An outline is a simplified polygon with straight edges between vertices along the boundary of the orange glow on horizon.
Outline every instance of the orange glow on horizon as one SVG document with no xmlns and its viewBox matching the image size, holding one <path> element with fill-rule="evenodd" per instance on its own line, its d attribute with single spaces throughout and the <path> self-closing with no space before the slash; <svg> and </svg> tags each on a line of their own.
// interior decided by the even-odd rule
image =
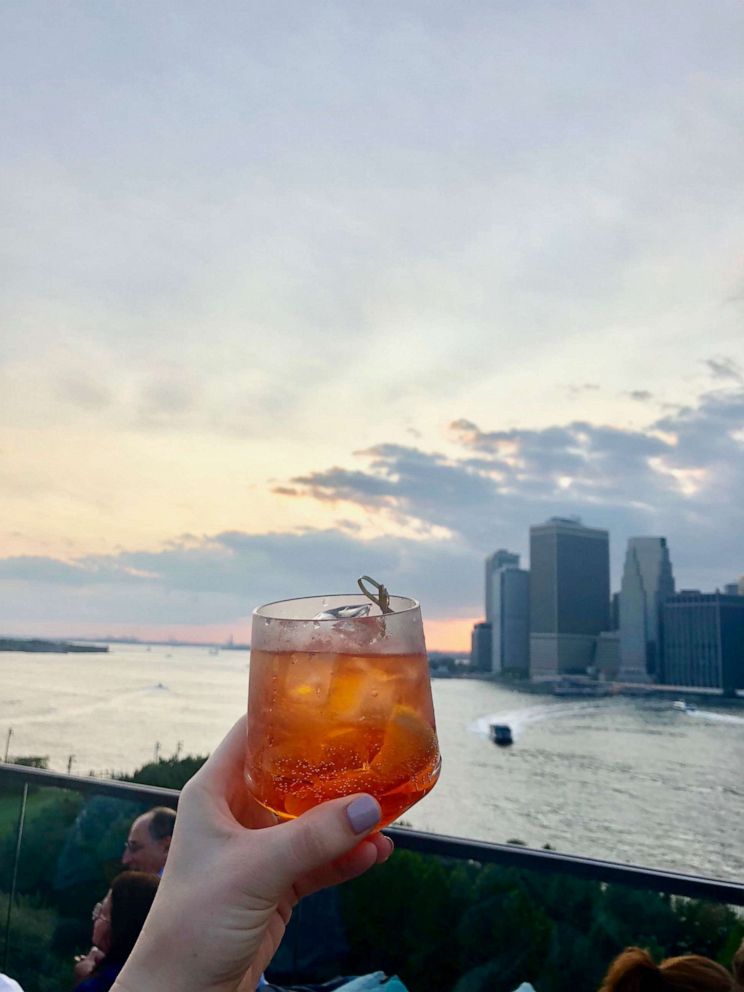
<svg viewBox="0 0 744 992">
<path fill-rule="evenodd" d="M 426 620 L 424 625 L 427 645 L 428 650 L 449 651 L 460 653 L 470 652 L 471 631 L 473 627 L 481 618 L 467 618 L 463 619 Z"/>
<path fill-rule="evenodd" d="M 132 638 L 143 643 L 166 641 L 201 644 L 225 644 L 231 639 L 236 643 L 250 643 L 251 622 L 248 616 L 236 622 L 207 625 L 129 625 L 118 623 L 83 622 L 79 623 L 39 622 L 25 625 L 23 629 L 4 629 L 5 636 L 70 639 L 81 638 Z M 470 651 L 470 634 L 476 618 L 460 619 L 425 620 L 425 632 L 428 650 L 462 652 Z"/>
</svg>

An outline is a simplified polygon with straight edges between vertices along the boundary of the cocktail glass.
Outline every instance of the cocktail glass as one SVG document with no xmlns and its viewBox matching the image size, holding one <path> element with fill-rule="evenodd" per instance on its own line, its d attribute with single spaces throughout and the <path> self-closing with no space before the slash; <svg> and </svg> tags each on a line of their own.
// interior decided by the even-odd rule
<svg viewBox="0 0 744 992">
<path fill-rule="evenodd" d="M 350 594 L 287 600 L 260 606 L 253 612 L 245 779 L 252 796 L 283 820 L 291 819 L 323 801 L 363 791 L 374 796 L 382 807 L 382 826 L 392 822 L 433 788 L 441 769 L 420 607 L 414 599 L 391 595 L 387 614 L 362 595 Z M 367 616 L 353 615 L 365 606 L 370 609 Z"/>
</svg>

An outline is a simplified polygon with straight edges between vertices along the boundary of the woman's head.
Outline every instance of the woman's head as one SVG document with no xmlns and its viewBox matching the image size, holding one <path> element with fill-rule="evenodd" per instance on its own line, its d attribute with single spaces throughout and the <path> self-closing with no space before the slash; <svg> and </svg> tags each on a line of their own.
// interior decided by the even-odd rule
<svg viewBox="0 0 744 992">
<path fill-rule="evenodd" d="M 666 959 L 660 965 L 656 965 L 649 953 L 639 947 L 631 947 L 622 952 L 612 963 L 599 992 L 732 992 L 735 988 L 733 977 L 724 967 L 710 959 L 699 955 L 688 955 Z"/>
<path fill-rule="evenodd" d="M 108 917 L 108 929 L 103 933 L 104 939 L 103 945 L 96 937 L 96 932 L 94 923 L 94 942 L 105 953 L 107 962 L 125 962 L 141 931 L 157 891 L 159 880 L 158 876 L 136 871 L 126 871 L 116 877 L 108 894 L 101 904 L 102 918 Z"/>
</svg>

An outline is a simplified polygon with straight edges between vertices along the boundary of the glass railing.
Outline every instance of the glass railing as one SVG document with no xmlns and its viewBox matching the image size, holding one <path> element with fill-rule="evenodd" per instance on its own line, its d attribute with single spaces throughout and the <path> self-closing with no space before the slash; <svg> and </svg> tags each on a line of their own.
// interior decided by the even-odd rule
<svg viewBox="0 0 744 992">
<path fill-rule="evenodd" d="M 596 989 L 611 958 L 629 944 L 643 945 L 659 956 L 691 952 L 706 954 L 727 964 L 744 935 L 744 884 L 507 845 L 481 843 L 391 827 L 397 851 L 389 863 L 348 885 L 312 897 L 298 907 L 268 977 L 280 985 L 324 981 L 339 974 L 397 973 L 412 992 L 509 992 L 529 980 L 538 992 L 582 992 Z M 157 804 L 177 805 L 178 792 L 93 778 L 80 778 L 0 763 L 0 968 L 30 990 L 57 992 L 73 988 L 72 957 L 90 947 L 91 911 L 121 868 L 121 850 L 133 817 Z"/>
</svg>

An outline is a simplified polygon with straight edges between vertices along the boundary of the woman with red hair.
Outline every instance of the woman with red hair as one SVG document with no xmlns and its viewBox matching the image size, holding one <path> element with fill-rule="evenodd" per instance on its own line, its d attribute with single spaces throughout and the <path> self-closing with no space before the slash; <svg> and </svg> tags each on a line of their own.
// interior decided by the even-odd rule
<svg viewBox="0 0 744 992">
<path fill-rule="evenodd" d="M 734 992 L 737 988 L 732 974 L 723 966 L 708 958 L 698 955 L 686 955 L 666 959 L 658 966 L 647 951 L 637 947 L 630 947 L 623 951 L 612 963 L 599 992 Z"/>
</svg>

